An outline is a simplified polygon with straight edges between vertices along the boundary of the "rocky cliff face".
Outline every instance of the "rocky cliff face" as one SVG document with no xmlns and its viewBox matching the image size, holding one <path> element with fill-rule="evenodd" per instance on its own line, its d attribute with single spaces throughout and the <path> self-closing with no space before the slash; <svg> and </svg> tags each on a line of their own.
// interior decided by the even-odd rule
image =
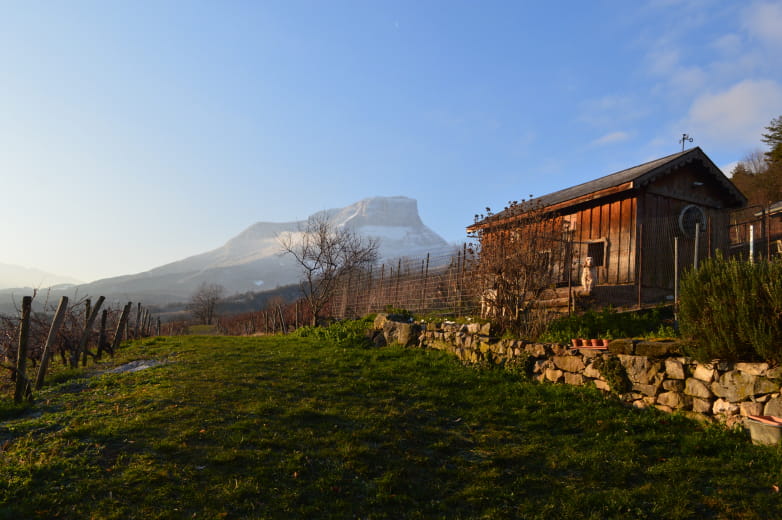
<svg viewBox="0 0 782 520">
<path fill-rule="evenodd" d="M 383 260 L 403 256 L 416 256 L 432 250 L 447 247 L 447 242 L 425 225 L 420 219 L 416 199 L 401 197 L 380 197 L 365 199 L 345 208 L 323 212 L 335 226 L 349 227 L 361 235 L 375 237 L 380 240 L 380 255 Z"/>
</svg>

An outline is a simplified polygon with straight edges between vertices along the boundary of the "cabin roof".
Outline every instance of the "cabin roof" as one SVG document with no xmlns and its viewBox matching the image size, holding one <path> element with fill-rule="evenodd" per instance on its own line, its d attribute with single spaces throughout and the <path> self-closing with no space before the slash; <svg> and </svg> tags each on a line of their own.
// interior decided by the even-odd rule
<svg viewBox="0 0 782 520">
<path fill-rule="evenodd" d="M 727 207 L 741 207 L 746 205 L 747 199 L 699 147 L 695 147 L 604 176 L 600 178 L 532 199 L 512 209 L 507 209 L 470 226 L 468 230 L 476 229 L 495 221 L 504 219 L 525 212 L 525 208 L 540 208 L 561 209 L 622 191 L 640 188 L 690 162 L 700 162 L 707 173 L 724 192 Z"/>
</svg>

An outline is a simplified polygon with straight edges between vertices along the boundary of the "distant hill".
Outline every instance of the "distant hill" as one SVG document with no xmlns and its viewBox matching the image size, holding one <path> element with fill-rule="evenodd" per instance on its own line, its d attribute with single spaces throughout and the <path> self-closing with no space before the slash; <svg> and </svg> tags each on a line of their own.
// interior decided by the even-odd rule
<svg viewBox="0 0 782 520">
<path fill-rule="evenodd" d="M 67 276 L 49 273 L 38 269 L 31 268 L 10 264 L 0 263 L 0 289 L 18 287 L 47 287 L 61 285 L 72 285 L 84 283 L 83 281 Z"/>
<path fill-rule="evenodd" d="M 202 282 L 221 284 L 227 295 L 264 291 L 298 283 L 300 273 L 297 266 L 289 256 L 283 255 L 277 237 L 283 233 L 297 233 L 304 228 L 306 221 L 281 223 L 265 222 L 255 223 L 216 249 L 140 273 L 104 279 L 70 288 L 67 292 L 93 296 L 104 295 L 110 301 L 141 301 L 148 305 L 165 305 L 169 303 L 186 301 Z M 347 207 L 323 211 L 315 214 L 326 216 L 334 225 L 347 227 L 363 235 L 380 239 L 380 256 L 384 259 L 423 255 L 430 251 L 443 251 L 449 244 L 421 221 L 415 199 L 404 197 L 375 197 L 362 200 Z M 23 293 L 16 289 L 17 296 Z"/>
</svg>

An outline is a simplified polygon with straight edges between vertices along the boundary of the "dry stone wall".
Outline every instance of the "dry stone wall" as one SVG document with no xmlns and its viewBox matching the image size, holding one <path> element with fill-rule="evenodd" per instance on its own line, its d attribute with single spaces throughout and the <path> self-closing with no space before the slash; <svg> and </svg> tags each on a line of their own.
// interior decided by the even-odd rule
<svg viewBox="0 0 782 520">
<path fill-rule="evenodd" d="M 522 368 L 535 380 L 581 386 L 592 385 L 604 391 L 613 391 L 637 408 L 654 407 L 668 412 L 681 411 L 703 419 L 716 419 L 733 425 L 748 415 L 773 415 L 782 417 L 782 398 L 780 394 L 782 367 L 761 363 L 731 363 L 723 362 L 701 363 L 682 355 L 678 343 L 674 341 L 613 340 L 607 350 L 575 349 L 556 344 L 533 343 L 520 340 L 492 338 L 490 324 L 441 322 L 417 323 L 398 321 L 382 313 L 376 318 L 373 340 L 377 346 L 394 343 L 448 351 L 467 364 L 495 364 Z"/>
</svg>

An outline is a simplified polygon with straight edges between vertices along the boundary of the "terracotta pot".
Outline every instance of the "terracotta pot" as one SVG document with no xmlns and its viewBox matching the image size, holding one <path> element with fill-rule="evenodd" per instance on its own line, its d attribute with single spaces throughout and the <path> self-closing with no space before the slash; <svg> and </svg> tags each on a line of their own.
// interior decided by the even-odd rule
<svg viewBox="0 0 782 520">
<path fill-rule="evenodd" d="M 574 339 L 571 339 L 572 345 L 573 347 L 577 347 L 581 346 L 581 340 L 576 338 L 572 338 Z"/>
<path fill-rule="evenodd" d="M 598 339 L 591 339 L 591 346 L 602 346 L 602 340 Z"/>
<path fill-rule="evenodd" d="M 610 342 L 610 340 L 608 339 L 603 339 L 602 342 L 602 346 L 604 347 L 608 347 Z"/>
</svg>

